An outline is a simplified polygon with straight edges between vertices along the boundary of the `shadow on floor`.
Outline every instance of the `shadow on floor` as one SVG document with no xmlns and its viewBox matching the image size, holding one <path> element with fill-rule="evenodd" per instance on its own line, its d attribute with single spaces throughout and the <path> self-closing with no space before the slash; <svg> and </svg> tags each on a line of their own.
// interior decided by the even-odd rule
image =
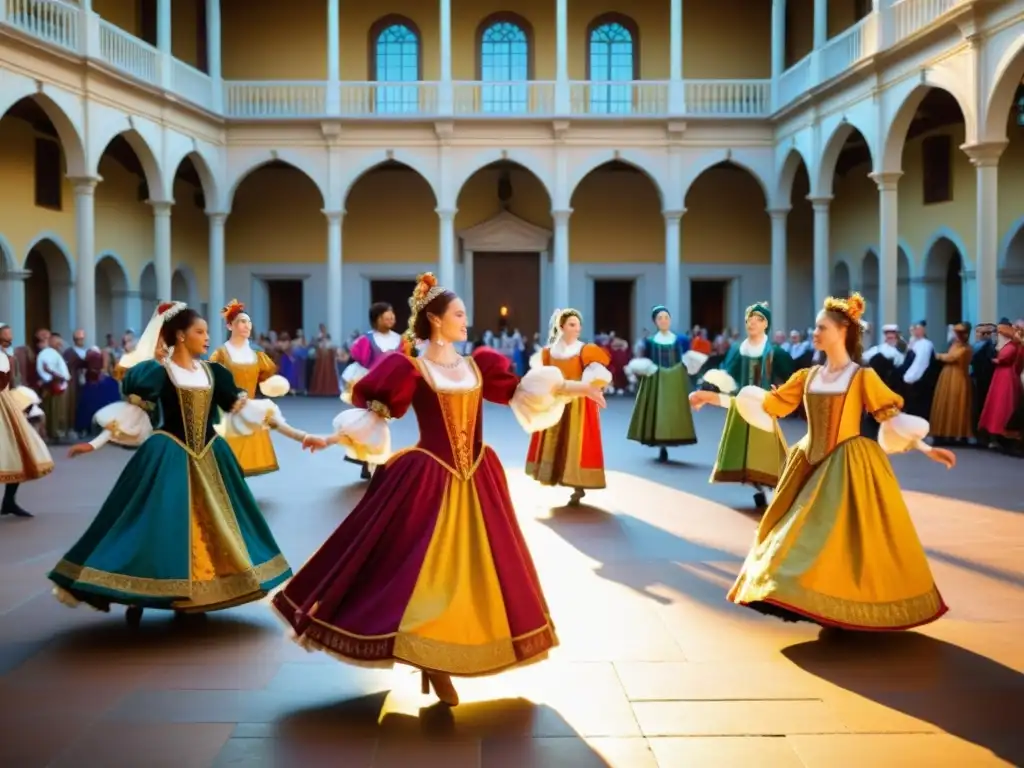
<svg viewBox="0 0 1024 768">
<path fill-rule="evenodd" d="M 831 683 L 884 706 L 929 723 L 954 736 L 984 748 L 1013 765 L 1024 765 L 1024 732 L 1020 729 L 1021 714 L 1024 710 L 1024 674 L 961 647 L 915 632 L 891 633 L 864 633 L 823 631 L 818 640 L 791 646 L 782 651 L 785 657 L 802 669 Z"/>
</svg>

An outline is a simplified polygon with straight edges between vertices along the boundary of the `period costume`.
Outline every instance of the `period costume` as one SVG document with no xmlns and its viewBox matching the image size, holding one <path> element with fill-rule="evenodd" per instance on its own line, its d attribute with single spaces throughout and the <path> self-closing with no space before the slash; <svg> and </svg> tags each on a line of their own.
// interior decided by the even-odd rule
<svg viewBox="0 0 1024 768">
<path fill-rule="evenodd" d="M 324 650 L 347 662 L 364 666 L 391 666 L 396 660 L 426 670 L 460 676 L 485 675 L 542 659 L 558 643 L 545 599 L 510 498 L 504 470 L 494 451 L 482 441 L 483 400 L 510 406 L 528 432 L 553 426 L 563 415 L 564 399 L 556 394 L 564 382 L 558 367 L 534 368 L 521 379 L 510 370 L 510 361 L 495 350 L 483 347 L 464 360 L 468 375 L 458 381 L 441 365 L 400 354 L 389 354 L 354 386 L 353 407 L 336 417 L 334 428 L 349 446 L 377 463 L 390 453 L 387 419 L 401 417 L 413 407 L 420 427 L 420 442 L 391 456 L 374 474 L 363 499 L 315 554 L 273 600 L 273 606 L 293 629 L 296 641 L 310 650 Z M 426 306 L 439 289 L 422 279 L 417 287 L 417 307 Z"/>
<path fill-rule="evenodd" d="M 969 371 L 973 349 L 965 342 L 970 328 L 960 323 L 953 329 L 964 338 L 954 338 L 947 352 L 936 354 L 936 358 L 942 366 L 939 376 L 931 409 L 930 428 L 932 437 L 937 441 L 957 441 L 972 438 L 974 434 L 973 426 L 972 385 Z"/>
<path fill-rule="evenodd" d="M 930 417 L 931 407 L 935 392 L 936 383 L 942 366 L 935 356 L 935 348 L 933 343 L 927 336 L 913 337 L 908 344 L 903 364 L 899 371 L 902 381 L 901 389 L 895 390 L 905 399 L 905 413 L 926 419 Z M 922 320 L 916 326 L 926 330 L 926 322 Z"/>
<path fill-rule="evenodd" d="M 973 398 L 973 424 L 976 431 L 987 398 L 995 368 L 994 361 L 996 354 L 996 325 L 992 323 L 983 323 L 975 327 L 976 340 L 973 346 L 971 362 L 971 377 L 974 385 Z"/>
<path fill-rule="evenodd" d="M 559 423 L 545 430 L 533 433 L 528 450 L 525 469 L 526 474 L 544 485 L 569 487 L 577 490 L 570 503 L 579 503 L 584 490 L 606 488 L 599 410 L 595 403 L 587 399 L 576 399 L 569 402 Z M 566 380 L 590 382 L 606 387 L 613 378 L 607 366 L 611 360 L 608 352 L 595 344 L 586 344 L 578 340 L 568 345 L 561 337 L 560 322 L 570 314 L 580 317 L 576 310 L 556 310 L 552 320 L 551 343 L 531 358 L 531 368 L 556 367 Z"/>
<path fill-rule="evenodd" d="M 185 306 L 161 303 L 133 355 L 121 359 L 130 366 L 121 382 L 125 401 L 109 406 L 96 415 L 103 432 L 91 444 L 97 449 L 109 442 L 137 448 L 92 524 L 49 575 L 58 598 L 71 606 L 81 602 L 106 611 L 113 602 L 130 606 L 129 621 L 137 621 L 144 606 L 186 612 L 206 612 L 259 600 L 291 573 L 227 443 L 213 430 L 218 410 L 238 414 L 250 403 L 227 369 L 216 363 L 201 362 L 192 371 L 151 359 L 164 321 Z"/>
<path fill-rule="evenodd" d="M 74 432 L 83 436 L 89 434 L 93 427 L 93 420 L 97 412 L 103 408 L 120 400 L 120 389 L 118 383 L 107 371 L 107 354 L 95 346 L 87 349 L 81 369 L 83 381 L 78 389 Z"/>
<path fill-rule="evenodd" d="M 47 345 L 36 354 L 36 370 L 40 387 L 47 434 L 52 441 L 62 441 L 67 435 L 71 427 L 67 406 L 66 396 L 70 381 L 70 374 L 65 359 L 58 350 Z"/>
<path fill-rule="evenodd" d="M 979 423 L 979 430 L 991 436 L 1005 436 L 1009 433 L 1008 424 L 1022 397 L 1021 371 L 1024 360 L 1020 345 L 1016 340 L 1009 320 L 1004 318 L 997 326 L 998 339 L 996 345 L 995 367 L 989 389 Z"/>
<path fill-rule="evenodd" d="M 753 485 L 756 489 L 755 504 L 760 507 L 768 503 L 763 489 L 774 487 L 780 476 L 789 450 L 779 425 L 767 433 L 751 428 L 730 400 L 729 409 L 710 481 L 714 483 L 737 483 Z M 706 373 L 703 382 L 713 385 L 723 394 L 731 394 L 744 387 L 753 386 L 769 391 L 774 381 L 783 381 L 793 372 L 794 366 L 790 355 L 770 341 L 771 313 L 766 304 L 760 303 L 747 308 L 747 317 L 757 313 L 768 322 L 764 338 L 754 341 L 749 338 L 731 346 L 720 368 Z"/>
<path fill-rule="evenodd" d="M 336 349 L 332 344 L 329 336 L 323 335 L 318 341 L 316 347 L 311 350 L 312 372 L 308 379 L 309 385 L 309 394 L 313 396 L 331 396 L 336 397 L 340 396 L 339 381 L 336 360 Z"/>
<path fill-rule="evenodd" d="M 610 358 L 609 369 L 612 375 L 612 380 L 609 391 L 619 395 L 624 394 L 629 388 L 630 384 L 626 370 L 632 358 L 632 352 L 627 340 L 617 337 L 611 337 L 607 348 Z"/>
<path fill-rule="evenodd" d="M 0 484 L 15 485 L 40 478 L 50 473 L 55 466 L 44 440 L 28 421 L 29 417 L 39 413 L 40 399 L 34 391 L 25 387 L 11 387 L 14 359 L 0 350 Z M 0 509 L 0 514 L 8 514 L 10 510 Z"/>
<path fill-rule="evenodd" d="M 706 356 L 690 350 L 689 337 L 670 332 L 659 331 L 642 341 L 642 353 L 627 365 L 627 372 L 637 377 L 640 383 L 627 434 L 629 440 L 660 449 L 659 460 L 667 461 L 667 447 L 696 444 L 697 440 L 691 407 L 687 398 L 692 388 L 690 376 L 696 374 L 707 360 Z M 652 308 L 652 321 L 662 312 L 669 313 L 666 307 L 659 305 Z"/>
</svg>

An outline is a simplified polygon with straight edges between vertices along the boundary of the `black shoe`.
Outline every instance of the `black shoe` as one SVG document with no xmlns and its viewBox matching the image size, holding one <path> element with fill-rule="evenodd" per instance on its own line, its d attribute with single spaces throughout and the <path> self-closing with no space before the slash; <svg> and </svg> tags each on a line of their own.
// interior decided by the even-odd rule
<svg viewBox="0 0 1024 768">
<path fill-rule="evenodd" d="M 754 494 L 754 501 L 756 508 L 763 509 L 767 508 L 768 504 L 767 498 L 765 493 L 760 491 Z"/>
<path fill-rule="evenodd" d="M 580 506 L 581 501 L 586 492 L 582 489 L 575 489 L 567 505 L 571 507 L 576 507 Z"/>
<path fill-rule="evenodd" d="M 668 455 L 667 448 L 660 448 L 658 460 L 661 463 L 667 463 L 668 459 Z"/>
<path fill-rule="evenodd" d="M 22 518 L 31 518 L 35 516 L 14 503 L 0 507 L 0 515 L 9 515 Z"/>
<path fill-rule="evenodd" d="M 363 464 L 360 475 L 360 480 L 369 480 L 372 478 L 372 474 L 368 464 Z"/>
<path fill-rule="evenodd" d="M 143 608 L 138 606 L 131 606 L 126 609 L 125 617 L 126 621 L 129 626 L 134 628 L 140 625 L 143 614 Z"/>
</svg>

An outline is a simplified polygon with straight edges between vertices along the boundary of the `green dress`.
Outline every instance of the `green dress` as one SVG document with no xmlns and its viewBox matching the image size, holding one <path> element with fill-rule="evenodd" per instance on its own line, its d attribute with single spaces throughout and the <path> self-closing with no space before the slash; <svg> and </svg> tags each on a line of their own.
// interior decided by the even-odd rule
<svg viewBox="0 0 1024 768">
<path fill-rule="evenodd" d="M 697 440 L 690 403 L 688 398 L 692 388 L 688 371 L 683 362 L 683 357 L 689 349 L 689 337 L 673 334 L 673 339 L 658 341 L 659 334 L 644 341 L 645 357 L 657 366 L 657 371 L 641 378 L 640 385 L 627 434 L 628 439 L 651 447 L 667 447 L 696 444 Z"/>
<path fill-rule="evenodd" d="M 139 445 L 90 527 L 50 573 L 58 599 L 72 605 L 82 601 L 100 610 L 109 610 L 111 603 L 200 613 L 257 601 L 292 573 L 253 497 L 230 446 L 213 431 L 218 407 L 230 413 L 241 396 L 230 372 L 218 363 L 201 363 L 207 386 L 177 386 L 168 367 L 150 360 L 129 369 L 121 387 L 127 402 L 112 405 L 116 416 L 98 417 L 106 439 L 125 445 Z"/>
<path fill-rule="evenodd" d="M 789 451 L 777 422 L 773 434 L 752 427 L 742 418 L 733 402 L 729 407 L 715 465 L 710 482 L 721 483 L 739 483 L 775 488 Z M 720 368 L 734 379 L 738 388 L 755 385 L 770 391 L 773 381 L 785 382 L 795 369 L 792 358 L 779 346 L 766 341 L 763 350 L 750 354 L 749 342 L 745 341 L 740 344 L 733 344 Z"/>
</svg>

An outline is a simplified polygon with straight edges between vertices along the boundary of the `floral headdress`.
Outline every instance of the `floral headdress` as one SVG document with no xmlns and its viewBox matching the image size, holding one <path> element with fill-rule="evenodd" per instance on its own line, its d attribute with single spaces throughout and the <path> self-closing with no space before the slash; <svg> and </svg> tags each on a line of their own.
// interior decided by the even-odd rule
<svg viewBox="0 0 1024 768">
<path fill-rule="evenodd" d="M 221 311 L 221 316 L 228 325 L 232 324 L 239 314 L 245 313 L 245 305 L 236 299 L 232 299 Z"/>
<path fill-rule="evenodd" d="M 845 316 L 850 321 L 851 325 L 856 325 L 860 327 L 862 317 L 865 310 L 865 302 L 861 294 L 855 292 L 847 299 L 830 296 L 824 302 L 823 307 L 825 311 L 839 313 Z"/>
<path fill-rule="evenodd" d="M 122 356 L 118 363 L 118 369 L 128 369 L 139 363 L 154 359 L 164 324 L 169 320 L 187 308 L 187 303 L 172 301 L 159 304 L 133 351 Z"/>
<path fill-rule="evenodd" d="M 549 346 L 557 342 L 562 337 L 562 327 L 569 317 L 576 317 L 582 325 L 583 319 L 581 314 L 578 310 L 571 308 L 554 310 L 549 321 L 549 329 L 548 344 Z"/>
<path fill-rule="evenodd" d="M 417 283 L 408 302 L 411 311 L 406 336 L 411 344 L 416 342 L 414 329 L 418 315 L 431 301 L 446 292 L 446 289 L 438 285 L 437 280 L 432 272 L 421 273 L 417 278 Z"/>
</svg>

